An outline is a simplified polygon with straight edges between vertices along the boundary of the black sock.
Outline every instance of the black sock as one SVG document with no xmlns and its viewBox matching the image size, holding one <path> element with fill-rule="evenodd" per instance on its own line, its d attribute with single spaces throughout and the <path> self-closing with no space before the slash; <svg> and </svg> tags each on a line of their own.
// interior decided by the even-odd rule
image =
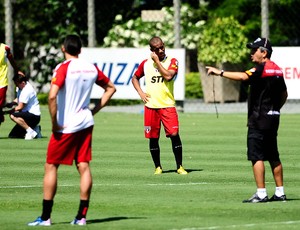
<svg viewBox="0 0 300 230">
<path fill-rule="evenodd" d="M 150 138 L 149 141 L 149 146 L 151 155 L 156 168 L 160 166 L 161 166 L 160 161 L 160 156 L 159 139 L 157 138 Z"/>
<path fill-rule="evenodd" d="M 43 209 L 41 217 L 42 221 L 43 219 L 44 221 L 49 219 L 51 215 L 53 204 L 54 203 L 53 200 L 43 200 Z"/>
<path fill-rule="evenodd" d="M 80 202 L 79 209 L 77 214 L 76 219 L 79 220 L 83 218 L 86 218 L 86 215 L 88 210 L 89 204 L 89 200 L 80 200 Z"/>
<path fill-rule="evenodd" d="M 172 136 L 170 137 L 172 142 L 172 147 L 176 162 L 177 168 L 178 170 L 179 168 L 182 164 L 182 145 L 181 140 L 179 135 L 175 135 L 177 136 Z"/>
</svg>

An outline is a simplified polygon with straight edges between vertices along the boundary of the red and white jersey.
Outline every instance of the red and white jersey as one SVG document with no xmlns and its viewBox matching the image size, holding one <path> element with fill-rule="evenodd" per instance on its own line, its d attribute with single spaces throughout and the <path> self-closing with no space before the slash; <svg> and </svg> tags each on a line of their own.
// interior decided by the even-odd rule
<svg viewBox="0 0 300 230">
<path fill-rule="evenodd" d="M 109 82 L 109 78 L 102 73 L 96 66 L 82 59 L 75 58 L 64 61 L 57 66 L 54 71 L 53 77 L 51 82 L 59 87 L 59 90 L 57 98 L 57 120 L 59 125 L 63 127 L 62 133 L 74 133 L 94 125 L 94 120 L 91 112 L 88 107 L 90 102 L 90 97 L 93 85 L 95 83 L 100 86 L 104 86 Z"/>
</svg>

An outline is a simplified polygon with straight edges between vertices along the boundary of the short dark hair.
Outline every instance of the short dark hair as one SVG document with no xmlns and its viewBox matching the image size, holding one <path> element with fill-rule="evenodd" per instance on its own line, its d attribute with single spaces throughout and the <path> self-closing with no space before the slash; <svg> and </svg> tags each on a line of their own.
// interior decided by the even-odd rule
<svg viewBox="0 0 300 230">
<path fill-rule="evenodd" d="M 15 74 L 13 78 L 13 81 L 16 82 L 20 83 L 24 81 L 25 82 L 29 81 L 27 80 L 29 79 L 25 76 L 19 74 Z"/>
<path fill-rule="evenodd" d="M 80 37 L 77 35 L 67 35 L 64 40 L 63 45 L 65 49 L 66 52 L 71 55 L 75 55 L 74 56 L 79 54 L 81 50 L 82 44 Z"/>
</svg>

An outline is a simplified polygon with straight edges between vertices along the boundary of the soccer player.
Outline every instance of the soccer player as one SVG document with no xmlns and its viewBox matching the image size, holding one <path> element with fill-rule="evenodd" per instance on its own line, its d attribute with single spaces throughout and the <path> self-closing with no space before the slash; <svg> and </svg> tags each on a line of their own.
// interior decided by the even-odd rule
<svg viewBox="0 0 300 230">
<path fill-rule="evenodd" d="M 9 138 L 25 138 L 25 140 L 31 140 L 35 138 L 38 134 L 36 131 L 41 118 L 41 113 L 38 99 L 35 91 L 32 85 L 28 82 L 27 77 L 18 74 L 14 76 L 13 80 L 17 88 L 17 98 L 13 101 L 18 105 L 12 110 L 14 111 L 10 115 L 11 120 L 15 122 L 16 124 L 9 134 Z"/>
<path fill-rule="evenodd" d="M 277 134 L 279 126 L 280 114 L 280 110 L 286 101 L 287 97 L 287 90 L 282 71 L 270 58 L 272 53 L 272 47 L 268 38 L 257 38 L 254 42 L 246 44 L 251 50 L 251 58 L 255 65 L 253 68 L 244 72 L 233 72 L 221 70 L 207 66 L 208 74 L 213 74 L 233 80 L 244 81 L 248 81 L 250 85 L 248 104 L 248 129 L 247 142 L 248 152 L 247 150 L 248 160 L 252 162 L 252 166 L 257 189 L 256 193 L 249 199 L 242 201 L 245 203 L 257 203 L 271 201 L 286 201 L 286 196 L 284 192 L 283 181 L 283 170 L 279 155 L 277 144 Z M 269 161 L 276 186 L 274 195 L 268 199 L 265 183 L 265 170 L 264 161 Z"/>
<path fill-rule="evenodd" d="M 8 59 L 13 68 L 16 73 L 20 73 L 19 74 L 24 76 L 24 74 L 20 71 L 19 70 L 11 52 L 11 50 L 9 46 L 5 44 L 1 43 L 0 44 L 0 126 L 3 121 L 4 123 L 4 117 L 2 109 L 5 103 L 6 99 L 6 95 L 8 84 L 8 65 L 7 61 Z"/>
<path fill-rule="evenodd" d="M 92 158 L 91 152 L 92 140 L 92 134 L 94 123 L 93 116 L 101 109 L 105 106 L 116 91 L 115 87 L 108 77 L 103 74 L 95 65 L 79 58 L 82 45 L 80 38 L 76 35 L 67 35 L 61 48 L 66 60 L 58 65 L 55 69 L 51 83 L 48 101 L 49 105 L 49 110 L 52 123 L 52 134 L 49 142 L 45 166 L 44 183 L 43 207 L 41 216 L 27 225 L 32 226 L 37 226 L 35 225 L 48 226 L 52 225 L 50 217 L 57 188 L 57 171 L 60 164 L 71 165 L 75 162 L 78 171 L 80 175 L 80 200 L 78 212 L 75 218 L 71 223 L 73 225 L 86 225 L 86 217 L 89 205 L 90 197 L 92 186 L 92 177 L 89 163 Z M 104 92 L 98 104 L 91 110 L 89 108 L 90 96 L 94 83 L 103 88 Z"/>
<path fill-rule="evenodd" d="M 145 137 L 149 139 L 149 146 L 151 155 L 155 166 L 155 170 L 154 174 L 162 174 L 163 171 L 160 160 L 160 151 L 159 142 L 161 123 L 163 124 L 165 130 L 166 136 L 171 139 L 172 147 L 175 157 L 178 174 L 187 174 L 187 172 L 182 166 L 182 143 L 179 134 L 179 126 L 178 115 L 175 106 L 175 101 L 173 93 L 174 82 L 178 71 L 178 62 L 175 58 L 165 55 L 165 47 L 163 41 L 158 37 L 153 37 L 149 42 L 151 54 L 149 58 L 141 62 L 132 78 L 132 84 L 145 104 L 144 111 L 144 129 Z M 142 91 L 139 80 L 143 77 L 145 77 L 146 87 L 146 92 Z"/>
</svg>

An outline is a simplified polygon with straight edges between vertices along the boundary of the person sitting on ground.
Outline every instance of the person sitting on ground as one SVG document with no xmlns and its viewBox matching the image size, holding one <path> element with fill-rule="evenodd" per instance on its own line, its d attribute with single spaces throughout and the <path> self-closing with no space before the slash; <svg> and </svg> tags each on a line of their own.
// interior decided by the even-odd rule
<svg viewBox="0 0 300 230">
<path fill-rule="evenodd" d="M 36 92 L 33 87 L 28 81 L 27 77 L 19 74 L 14 76 L 13 80 L 17 88 L 17 98 L 10 104 L 17 103 L 17 105 L 11 112 L 10 116 L 11 120 L 17 124 L 13 128 L 9 134 L 8 138 L 25 138 L 25 140 L 31 140 L 37 137 L 40 131 L 41 130 L 37 130 L 40 121 L 41 115 L 39 103 Z"/>
</svg>

